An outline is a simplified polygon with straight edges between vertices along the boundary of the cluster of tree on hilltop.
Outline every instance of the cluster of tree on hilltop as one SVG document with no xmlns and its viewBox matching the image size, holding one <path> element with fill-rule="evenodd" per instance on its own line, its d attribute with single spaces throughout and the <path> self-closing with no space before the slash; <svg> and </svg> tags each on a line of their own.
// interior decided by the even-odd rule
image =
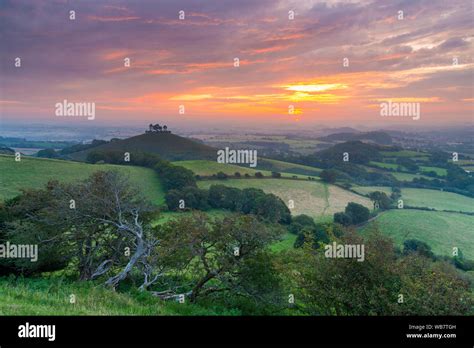
<svg viewBox="0 0 474 348">
<path fill-rule="evenodd" d="M 147 133 L 151 133 L 156 132 L 161 133 L 159 132 L 167 133 L 171 133 L 171 131 L 169 131 L 167 125 L 160 126 L 160 124 L 149 124 L 149 127 L 147 131 L 144 132 Z"/>
</svg>

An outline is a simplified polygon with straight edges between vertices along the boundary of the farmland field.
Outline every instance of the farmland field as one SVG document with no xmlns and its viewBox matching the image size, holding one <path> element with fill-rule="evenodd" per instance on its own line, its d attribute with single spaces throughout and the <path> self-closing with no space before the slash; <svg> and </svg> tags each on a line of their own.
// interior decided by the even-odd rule
<svg viewBox="0 0 474 348">
<path fill-rule="evenodd" d="M 428 159 L 429 155 L 428 153 L 419 152 L 408 150 L 404 150 L 400 151 L 381 151 L 380 153 L 385 157 L 408 157 L 417 160 L 423 161 Z"/>
<path fill-rule="evenodd" d="M 426 172 L 432 171 L 436 172 L 438 176 L 446 176 L 447 174 L 447 170 L 444 168 L 435 167 L 425 166 L 420 166 L 420 169 L 423 171 L 428 171 Z"/>
<path fill-rule="evenodd" d="M 352 189 L 360 194 L 365 195 L 375 191 L 378 191 L 386 193 L 388 195 L 392 194 L 390 193 L 392 192 L 390 187 L 384 186 L 353 186 Z"/>
<path fill-rule="evenodd" d="M 313 176 L 318 175 L 322 170 L 322 169 L 314 167 L 286 162 L 272 159 L 267 159 L 265 158 L 260 161 L 262 168 L 268 169 L 273 171 L 291 173 L 300 174 L 304 175 L 305 174 Z"/>
<path fill-rule="evenodd" d="M 454 193 L 436 190 L 408 188 L 404 188 L 402 191 L 402 199 L 404 199 L 404 204 L 416 207 L 426 207 L 438 210 L 447 210 L 469 212 L 474 212 L 474 199 L 472 198 Z"/>
<path fill-rule="evenodd" d="M 1 174 L 0 183 L 0 200 L 11 198 L 19 194 L 21 188 L 41 188 L 50 180 L 57 180 L 61 182 L 72 182 L 85 179 L 94 172 L 102 170 L 117 170 L 130 178 L 131 182 L 140 188 L 145 197 L 155 204 L 162 204 L 164 201 L 164 193 L 160 182 L 155 172 L 151 169 L 132 166 L 125 166 L 105 164 L 91 164 L 68 161 L 49 159 L 44 159 L 29 157 L 22 157 L 21 162 L 15 162 L 14 157 L 10 156 L 0 155 L 0 170 Z"/>
<path fill-rule="evenodd" d="M 400 166 L 397 164 L 391 163 L 387 163 L 374 161 L 370 161 L 369 164 L 382 168 L 395 169 L 396 169 Z"/>
<path fill-rule="evenodd" d="M 335 186 L 313 181 L 302 181 L 282 179 L 229 179 L 225 180 L 215 180 L 203 181 L 198 183 L 201 188 L 207 188 L 212 185 L 218 184 L 243 189 L 249 187 L 257 188 L 261 189 L 267 193 L 272 193 L 278 196 L 288 205 L 289 200 L 294 200 L 295 208 L 291 210 L 293 215 L 306 214 L 316 219 L 322 219 L 327 220 L 328 216 L 332 216 L 335 212 L 343 211 L 348 202 L 354 202 L 359 203 L 371 208 L 372 204 L 369 199 L 358 195 Z"/>
<path fill-rule="evenodd" d="M 193 171 L 195 174 L 203 176 L 210 176 L 219 172 L 222 172 L 228 175 L 234 175 L 235 172 L 238 172 L 242 175 L 249 174 L 253 176 L 257 171 L 261 172 L 265 175 L 270 175 L 270 172 L 257 170 L 253 168 L 247 167 L 243 167 L 236 165 L 231 164 L 219 163 L 215 161 L 201 160 L 191 160 L 187 161 L 179 161 L 173 162 L 173 164 L 184 167 Z"/>
<path fill-rule="evenodd" d="M 424 178 L 430 180 L 434 179 L 424 175 L 406 173 L 396 172 L 390 172 L 397 180 L 402 181 L 413 181 L 414 178 Z"/>
<path fill-rule="evenodd" d="M 469 197 L 450 192 L 428 189 L 402 188 L 401 191 L 404 204 L 413 207 L 425 207 L 440 210 L 446 210 L 468 212 L 474 212 L 474 199 Z M 389 195 L 392 190 L 388 187 L 369 186 L 365 187 L 361 186 L 356 186 L 352 189 L 361 194 L 367 194 L 374 191 L 382 191 Z"/>
<path fill-rule="evenodd" d="M 383 233 L 393 238 L 397 245 L 402 245 L 403 241 L 409 239 L 417 239 L 425 242 L 432 247 L 434 254 L 452 256 L 453 247 L 457 247 L 462 250 L 465 257 L 470 259 L 474 258 L 474 224 L 474 216 L 455 213 L 439 212 L 403 209 L 397 210 L 390 210 L 381 214 L 367 226 L 362 229 L 362 233 L 367 233 L 371 226 L 378 226 Z"/>
<path fill-rule="evenodd" d="M 201 160 L 191 160 L 189 161 L 178 161 L 172 162 L 173 164 L 184 167 L 191 170 L 196 174 L 202 176 L 211 176 L 220 172 L 222 172 L 229 176 L 233 176 L 238 171 L 243 177 L 246 173 L 254 177 L 256 172 L 261 172 L 264 176 L 271 177 L 271 170 L 264 170 L 240 166 L 232 164 L 220 163 L 215 161 Z M 319 180 L 319 176 L 314 176 L 319 173 L 317 168 L 307 167 L 314 170 L 314 175 L 295 174 L 290 172 L 285 173 L 285 168 L 289 168 L 298 169 L 298 164 L 293 165 L 285 162 L 275 161 L 280 163 L 278 167 L 273 170 L 280 172 L 282 177 L 294 177 L 302 179 L 307 179 L 309 176 L 315 179 Z M 284 167 L 282 164 L 288 165 L 288 167 Z M 264 161 L 266 162 L 271 161 L 266 159 Z M 307 166 L 299 166 L 303 168 Z"/>
</svg>

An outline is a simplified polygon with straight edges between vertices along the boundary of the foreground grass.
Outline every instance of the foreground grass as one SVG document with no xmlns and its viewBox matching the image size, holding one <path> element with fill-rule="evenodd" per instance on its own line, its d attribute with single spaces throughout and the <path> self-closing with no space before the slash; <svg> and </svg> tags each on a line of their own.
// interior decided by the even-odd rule
<svg viewBox="0 0 474 348">
<path fill-rule="evenodd" d="M 132 291 L 125 293 L 116 292 L 106 288 L 101 285 L 90 282 L 70 282 L 63 279 L 9 278 L 0 278 L 0 315 L 98 315 L 102 316 L 125 315 L 228 315 L 240 314 L 236 311 L 201 307 L 195 304 L 182 304 L 172 301 L 163 301 L 145 292 Z M 70 304 L 70 295 L 76 295 L 76 304 Z"/>
<path fill-rule="evenodd" d="M 105 164 L 92 164 L 69 161 L 50 159 L 43 159 L 23 156 L 20 162 L 15 161 L 13 156 L 0 155 L 0 171 L 1 175 L 0 188 L 0 200 L 11 198 L 19 194 L 21 188 L 43 188 L 46 183 L 50 180 L 57 180 L 61 182 L 74 182 L 85 179 L 93 173 L 97 171 L 112 170 L 116 170 L 129 177 L 131 182 L 140 189 L 144 196 L 152 202 L 157 205 L 164 203 L 164 192 L 157 174 L 151 169 L 140 167 Z"/>
</svg>

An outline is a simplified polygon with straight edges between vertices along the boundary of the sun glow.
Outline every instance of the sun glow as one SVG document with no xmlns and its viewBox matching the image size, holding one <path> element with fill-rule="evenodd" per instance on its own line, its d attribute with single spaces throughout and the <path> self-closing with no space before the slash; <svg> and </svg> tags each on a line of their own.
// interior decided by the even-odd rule
<svg viewBox="0 0 474 348">
<path fill-rule="evenodd" d="M 343 89 L 347 88 L 347 86 L 343 84 L 335 83 L 333 84 L 299 84 L 293 85 L 283 86 L 286 90 L 300 92 L 312 93 L 313 92 L 322 92 L 330 90 Z"/>
</svg>

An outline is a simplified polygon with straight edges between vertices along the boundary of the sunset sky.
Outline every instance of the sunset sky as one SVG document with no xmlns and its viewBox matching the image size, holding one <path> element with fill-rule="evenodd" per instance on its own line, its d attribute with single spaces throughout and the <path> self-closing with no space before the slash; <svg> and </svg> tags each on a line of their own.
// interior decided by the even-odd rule
<svg viewBox="0 0 474 348">
<path fill-rule="evenodd" d="M 66 99 L 71 102 L 96 102 L 96 118 L 93 122 L 103 123 L 117 121 L 128 123 L 148 122 L 154 120 L 179 123 L 183 122 L 266 123 L 293 122 L 302 124 L 354 122 L 377 125 L 393 122 L 432 124 L 462 124 L 473 120 L 474 45 L 473 2 L 452 0 L 358 1 L 275 0 L 103 1 L 18 1 L 0 0 L 0 112 L 4 120 L 57 121 L 54 105 Z M 380 117 L 380 103 L 387 100 L 420 102 L 422 119 L 389 119 Z M 76 20 L 69 20 L 69 10 L 75 10 Z M 15 67 L 15 57 L 21 57 L 21 68 Z M 178 114 L 179 105 L 185 105 L 185 115 Z M 124 59 L 128 57 L 132 66 L 124 67 Z M 234 58 L 240 59 L 240 67 L 234 67 Z M 294 105 L 294 115 L 287 113 L 290 105 Z M 289 20 L 289 11 L 295 11 L 294 20 Z M 178 18 L 181 9 L 185 15 L 184 21 Z M 343 67 L 344 58 L 348 58 L 349 66 Z M 403 20 L 398 19 L 399 11 L 403 11 Z"/>
</svg>

